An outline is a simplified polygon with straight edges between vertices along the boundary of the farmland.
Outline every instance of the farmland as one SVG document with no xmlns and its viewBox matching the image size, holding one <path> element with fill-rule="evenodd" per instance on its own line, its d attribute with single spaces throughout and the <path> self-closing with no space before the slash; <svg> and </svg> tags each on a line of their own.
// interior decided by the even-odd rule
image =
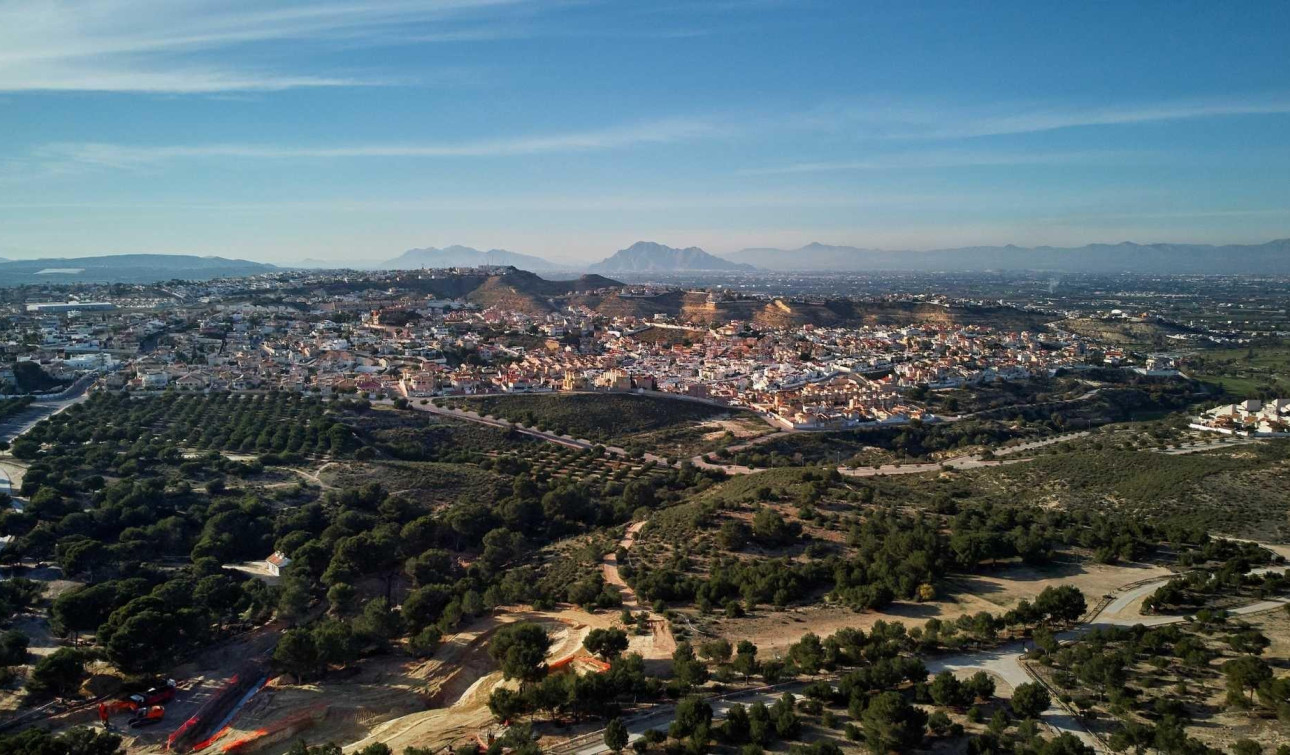
<svg viewBox="0 0 1290 755">
<path fill-rule="evenodd" d="M 735 432 L 726 437 L 726 429 L 714 423 L 737 421 L 748 430 L 738 434 L 746 436 L 750 432 L 766 432 L 770 430 L 748 413 L 686 400 L 627 394 L 558 394 L 560 395 L 494 396 L 450 400 L 445 402 L 449 406 L 465 408 L 485 416 L 496 416 L 531 427 L 627 448 L 641 448 L 665 455 L 690 456 L 720 447 L 720 441 L 734 442 Z"/>
</svg>

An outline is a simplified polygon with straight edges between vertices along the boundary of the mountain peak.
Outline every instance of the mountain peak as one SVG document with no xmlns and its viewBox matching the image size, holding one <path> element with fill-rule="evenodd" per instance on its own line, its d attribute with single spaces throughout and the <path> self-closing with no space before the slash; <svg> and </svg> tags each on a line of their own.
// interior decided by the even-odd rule
<svg viewBox="0 0 1290 755">
<path fill-rule="evenodd" d="M 674 248 L 655 242 L 639 241 L 624 249 L 620 250 L 610 257 L 589 267 L 594 272 L 668 272 L 691 271 L 722 271 L 755 270 L 753 266 L 729 261 L 710 254 L 698 247 Z"/>
<path fill-rule="evenodd" d="M 528 270 L 559 270 L 561 266 L 539 257 L 500 249 L 492 249 L 485 251 L 462 245 L 452 245 L 441 249 L 433 247 L 409 249 L 401 255 L 378 265 L 385 268 L 399 269 L 498 266 L 512 266 Z"/>
</svg>

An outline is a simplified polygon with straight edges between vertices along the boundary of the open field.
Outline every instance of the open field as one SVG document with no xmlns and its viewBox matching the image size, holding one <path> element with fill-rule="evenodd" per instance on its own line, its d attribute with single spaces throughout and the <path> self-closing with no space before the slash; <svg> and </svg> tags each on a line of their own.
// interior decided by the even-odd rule
<svg viewBox="0 0 1290 755">
<path fill-rule="evenodd" d="M 492 415 L 525 425 L 602 443 L 630 447 L 641 447 L 664 455 L 670 451 L 689 456 L 705 451 L 704 436 L 713 430 L 697 428 L 704 423 L 724 419 L 752 418 L 748 413 L 681 399 L 636 394 L 606 393 L 602 394 L 552 394 L 489 396 L 445 400 L 447 405 L 466 408 L 485 416 Z"/>
<path fill-rule="evenodd" d="M 590 628 L 613 626 L 613 614 L 591 614 L 571 608 L 548 612 L 515 609 L 477 620 L 446 639 L 432 657 L 421 662 L 398 653 L 361 662 L 351 676 L 301 685 L 284 684 L 280 679 L 252 698 L 217 745 L 222 745 L 304 715 L 312 720 L 293 739 L 265 749 L 267 753 L 285 752 L 295 738 L 311 743 L 347 742 L 346 751 L 354 751 L 374 742 L 383 742 L 399 753 L 406 746 L 439 748 L 473 741 L 476 735 L 496 726 L 487 704 L 490 693 L 500 686 L 515 687 L 504 680 L 486 651 L 489 638 L 502 624 L 528 620 L 544 626 L 554 640 L 546 656 L 551 663 L 582 652 L 582 642 Z M 649 648 L 648 638 L 633 638 L 630 650 L 660 657 Z"/>
<path fill-rule="evenodd" d="M 705 630 L 734 642 L 746 638 L 773 656 L 795 642 L 807 631 L 823 636 L 844 628 L 870 629 L 877 621 L 900 622 L 913 626 L 934 618 L 949 620 L 979 612 L 1002 613 L 1023 600 L 1032 601 L 1046 586 L 1073 585 L 1082 592 L 1091 607 L 1104 596 L 1129 583 L 1168 576 L 1171 571 L 1157 565 L 1143 564 L 1104 565 L 1086 561 L 1060 563 L 1041 568 L 1018 566 L 1004 567 L 989 573 L 955 576 L 946 580 L 951 595 L 926 602 L 898 601 L 880 610 L 857 612 L 842 606 L 820 605 L 761 611 L 743 618 L 694 619 Z"/>
<path fill-rule="evenodd" d="M 1189 356 L 1186 362 L 1188 370 L 1195 378 L 1220 387 L 1236 400 L 1261 395 L 1272 397 L 1290 395 L 1290 345 L 1283 342 L 1259 343 L 1243 348 L 1213 349 L 1198 352 Z"/>
<path fill-rule="evenodd" d="M 1290 471 L 1290 443 L 1278 442 L 1227 446 L 1201 453 L 1174 455 L 1135 450 L 1094 438 L 1075 444 L 1076 454 L 1060 446 L 1028 463 L 969 473 L 975 487 L 982 493 L 1010 491 L 1017 500 L 1070 509 L 1083 508 L 1120 511 L 1178 525 L 1201 527 L 1210 532 L 1275 542 L 1290 542 L 1290 490 L 1281 481 Z"/>
<path fill-rule="evenodd" d="M 1142 320 L 1101 319 L 1089 318 L 1070 318 L 1057 321 L 1050 326 L 1081 335 L 1102 343 L 1125 347 L 1160 348 L 1167 344 L 1166 336 L 1186 332 L 1183 328 L 1164 323 Z"/>
<path fill-rule="evenodd" d="M 317 476 L 325 485 L 335 488 L 356 488 L 368 483 L 377 482 L 390 492 L 436 506 L 497 496 L 510 483 L 508 478 L 471 465 L 430 462 L 388 462 L 366 463 L 346 462 L 327 465 Z"/>
</svg>

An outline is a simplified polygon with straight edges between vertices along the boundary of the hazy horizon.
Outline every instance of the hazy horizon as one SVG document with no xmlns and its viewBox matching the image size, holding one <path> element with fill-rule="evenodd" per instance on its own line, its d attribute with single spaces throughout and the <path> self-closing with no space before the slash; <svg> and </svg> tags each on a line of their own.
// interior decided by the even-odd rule
<svg viewBox="0 0 1290 755">
<path fill-rule="evenodd" d="M 1079 244 L 1015 244 L 1011 242 L 999 243 L 967 244 L 921 248 L 898 248 L 836 243 L 815 240 L 789 245 L 757 244 L 732 248 L 714 248 L 683 242 L 671 243 L 643 237 L 588 257 L 564 258 L 531 250 L 498 246 L 451 243 L 421 245 L 387 253 L 374 251 L 362 252 L 328 258 L 312 256 L 278 260 L 233 254 L 207 254 L 183 250 L 157 251 L 113 251 L 79 254 L 53 255 L 0 255 L 4 259 L 12 261 L 71 259 L 86 257 L 105 257 L 141 254 L 188 255 L 202 257 L 219 257 L 271 264 L 288 267 L 296 264 L 316 262 L 335 263 L 337 267 L 353 267 L 370 268 L 413 250 L 464 247 L 483 252 L 497 250 L 539 257 L 553 263 L 573 267 L 597 263 L 638 242 L 656 242 L 675 249 L 697 246 L 714 255 L 725 256 L 752 249 L 779 249 L 790 251 L 815 244 L 831 247 L 846 247 L 899 254 L 942 251 L 970 247 L 1000 247 L 1015 246 L 1025 248 L 1075 248 L 1093 245 L 1116 245 L 1125 243 L 1148 246 L 1157 244 L 1231 246 L 1258 245 L 1281 240 L 1272 238 L 1249 241 L 1215 242 L 1201 242 L 1184 240 L 1144 241 L 1129 239 L 1093 241 Z"/>
<path fill-rule="evenodd" d="M 821 0 L 650 1 L 414 0 L 369 3 L 130 0 L 36 4 L 0 0 L 0 227 L 0 258 L 21 259 L 139 253 L 214 255 L 279 263 L 388 259 L 410 248 L 456 244 L 505 249 L 570 264 L 592 263 L 640 239 L 725 254 L 749 247 L 795 248 L 810 242 L 899 250 L 985 245 L 1077 246 L 1089 243 L 1255 243 L 1290 236 L 1290 68 L 1281 31 L 1290 26 L 1290 4 L 1167 2 L 1101 5 L 847 3 Z"/>
</svg>

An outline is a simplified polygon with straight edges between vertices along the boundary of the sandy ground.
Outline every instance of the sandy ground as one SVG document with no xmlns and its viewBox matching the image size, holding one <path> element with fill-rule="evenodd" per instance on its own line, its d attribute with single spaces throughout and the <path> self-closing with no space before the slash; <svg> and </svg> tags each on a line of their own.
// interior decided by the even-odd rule
<svg viewBox="0 0 1290 755">
<path fill-rule="evenodd" d="M 26 469 L 25 465 L 11 459 L 0 459 L 0 482 L 4 478 L 8 478 L 12 492 L 15 496 L 21 488 Z M 0 484 L 0 492 L 5 488 Z"/>
<path fill-rule="evenodd" d="M 487 654 L 487 641 L 498 627 L 514 621 L 529 620 L 544 624 L 554 641 L 547 657 L 552 662 L 583 653 L 582 644 L 591 628 L 614 626 L 618 617 L 610 613 L 590 614 L 574 607 L 545 613 L 516 608 L 481 619 L 445 640 L 431 659 L 420 661 L 398 654 L 371 659 L 355 666 L 357 672 L 347 677 L 340 671 L 316 684 L 288 685 L 275 681 L 250 700 L 218 744 L 222 745 L 295 716 L 315 712 L 315 722 L 289 739 L 257 752 L 284 753 L 297 738 L 309 743 L 348 742 L 347 753 L 379 741 L 388 744 L 396 753 L 408 746 L 436 747 L 463 743 L 495 724 L 486 704 L 494 688 L 506 683 Z M 660 652 L 652 637 L 632 637 L 629 651 L 658 658 Z"/>
<path fill-rule="evenodd" d="M 676 648 L 676 643 L 667 620 L 650 612 L 649 622 L 651 633 L 647 636 L 632 636 L 631 652 L 638 652 L 647 660 L 657 660 L 668 659 Z M 602 572 L 607 583 L 616 586 L 620 591 L 623 601 L 623 608 L 635 612 L 642 610 L 650 611 L 648 606 L 642 607 L 639 603 L 637 595 L 621 576 L 616 551 L 606 554 L 602 561 Z M 628 526 L 623 537 L 618 546 L 629 551 L 635 543 L 636 538 L 647 522 L 639 521 Z"/>
<path fill-rule="evenodd" d="M 52 633 L 48 619 L 42 608 L 40 612 L 20 614 L 11 621 L 10 628 L 17 629 L 27 634 L 30 640 L 29 651 L 33 656 L 42 657 L 50 654 L 66 644 Z M 52 601 L 64 593 L 83 585 L 81 581 L 64 579 L 60 568 L 53 566 L 25 569 L 18 575 L 44 584 L 44 600 Z"/>
<path fill-rule="evenodd" d="M 737 439 L 749 439 L 765 435 L 774 431 L 758 419 L 715 419 L 700 424 L 699 428 L 712 430 L 703 437 L 709 440 L 718 439 L 728 431 Z"/>
<path fill-rule="evenodd" d="M 244 575 L 257 578 L 269 585 L 276 585 L 281 578 L 273 575 L 269 570 L 268 562 L 262 561 L 253 561 L 236 564 L 227 564 L 222 567 L 225 569 L 239 572 Z"/>
<path fill-rule="evenodd" d="M 879 620 L 918 625 L 933 617 L 948 620 L 982 611 L 1001 613 L 1023 599 L 1031 600 L 1047 586 L 1073 584 L 1083 592 L 1090 606 L 1124 584 L 1147 579 L 1166 579 L 1170 573 L 1162 567 L 1146 565 L 1109 565 L 1064 563 L 1050 568 L 1010 567 L 987 574 L 957 577 L 950 581 L 956 593 L 951 599 L 920 603 L 899 601 L 880 612 L 868 611 L 858 613 L 842 606 L 815 606 L 778 611 L 762 610 L 742 619 L 719 619 L 714 622 L 715 631 L 733 642 L 749 639 L 769 656 L 782 652 L 808 631 L 824 637 L 842 628 L 868 629 Z"/>
<path fill-rule="evenodd" d="M 412 672 L 413 677 L 424 672 L 431 689 L 440 678 L 439 685 L 429 696 L 431 703 L 442 706 L 402 716 L 375 726 L 366 737 L 345 747 L 345 752 L 353 752 L 376 742 L 386 743 L 396 753 L 409 746 L 438 748 L 445 745 L 460 744 L 488 730 L 495 722 L 486 705 L 492 692 L 498 686 L 513 686 L 513 682 L 504 681 L 488 656 L 486 640 L 501 623 L 527 618 L 546 625 L 553 641 L 546 657 L 550 663 L 573 655 L 581 650 L 583 641 L 592 627 L 586 623 L 575 623 L 568 618 L 571 611 L 558 614 L 509 614 L 497 620 L 479 623 L 469 631 L 454 637 L 435 657 Z M 605 617 L 595 616 L 597 625 L 607 623 Z"/>
<path fill-rule="evenodd" d="M 1137 581 L 1170 577 L 1172 573 L 1162 566 L 1146 564 L 1128 564 L 1108 565 L 1091 562 L 1069 562 L 1060 562 L 1040 568 L 1022 566 L 1010 567 L 985 574 L 956 577 L 949 581 L 955 588 L 1003 609 L 1011 608 L 1022 599 L 1032 600 L 1046 587 L 1072 584 L 1082 591 L 1090 606 L 1127 584 Z"/>
<path fill-rule="evenodd" d="M 1264 747 L 1264 752 L 1274 752 L 1280 745 L 1290 744 L 1290 728 L 1273 717 L 1252 716 L 1245 712 L 1227 709 L 1220 667 L 1233 655 L 1229 654 L 1212 663 L 1212 673 L 1186 676 L 1188 688 L 1194 693 L 1199 691 L 1205 694 L 1202 714 L 1187 726 L 1188 734 L 1221 751 L 1229 751 L 1237 740 L 1245 738 L 1253 739 Z M 1232 612 L 1269 638 L 1272 643 L 1261 656 L 1272 666 L 1274 675 L 1283 676 L 1290 667 L 1290 617 L 1284 608 L 1284 603 L 1259 601 Z M 1147 594 L 1163 582 L 1152 583 L 1127 589 L 1098 616 L 1095 623 L 1129 625 L 1140 623 L 1151 625 L 1178 623 L 1184 620 L 1181 616 L 1141 616 L 1138 612 L 1144 588 Z M 1032 663 L 1032 669 L 1042 668 Z M 1220 644 L 1219 650 L 1227 649 Z"/>
</svg>

